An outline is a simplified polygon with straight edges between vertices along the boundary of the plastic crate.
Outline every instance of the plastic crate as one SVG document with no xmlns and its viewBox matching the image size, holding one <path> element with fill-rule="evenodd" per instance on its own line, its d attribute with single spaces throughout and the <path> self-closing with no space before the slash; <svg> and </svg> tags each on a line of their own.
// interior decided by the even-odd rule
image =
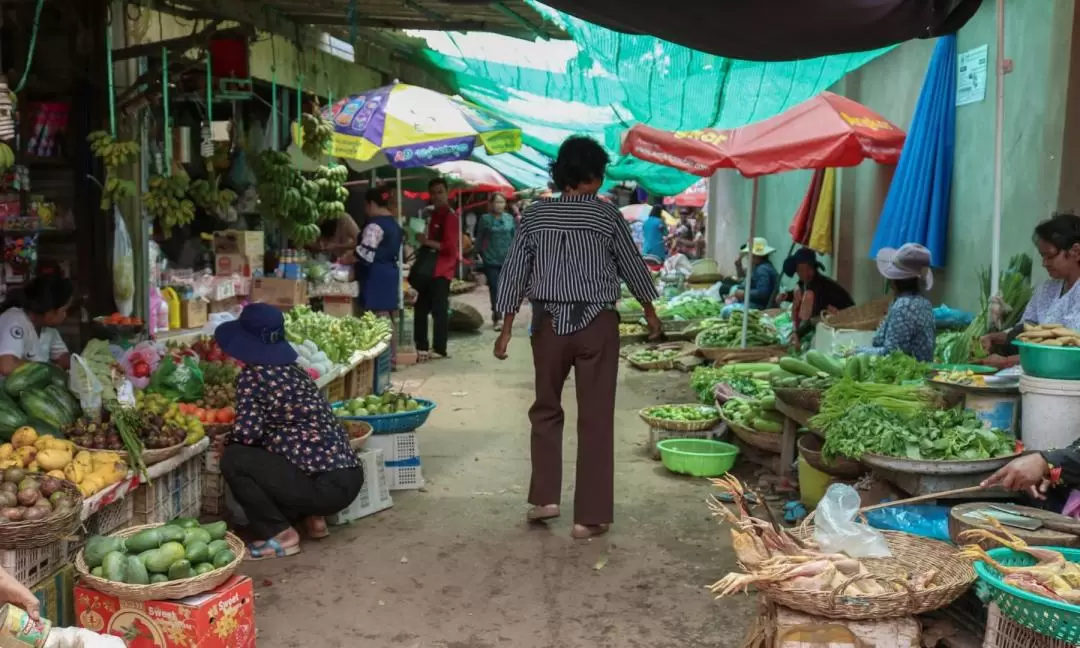
<svg viewBox="0 0 1080 648">
<path fill-rule="evenodd" d="M 389 347 L 375 360 L 374 367 L 373 394 L 380 395 L 390 388 L 393 363 L 393 357 L 391 349 Z"/>
<path fill-rule="evenodd" d="M 99 511 L 89 516 L 71 538 L 64 541 L 65 545 L 64 552 L 72 561 L 76 553 L 82 548 L 89 537 L 96 535 L 105 535 L 130 526 L 134 515 L 134 500 L 129 497 L 125 497 L 104 507 Z"/>
<path fill-rule="evenodd" d="M 133 524 L 138 525 L 145 524 L 164 523 L 177 517 L 198 517 L 202 504 L 202 483 L 204 459 L 200 456 L 195 456 L 182 464 L 172 471 L 148 484 L 143 484 L 128 495 L 134 502 Z"/>
<path fill-rule="evenodd" d="M 381 451 L 386 462 L 396 462 L 409 460 L 420 456 L 417 436 L 415 432 L 402 433 L 386 435 L 372 435 L 365 444 L 365 449 L 376 449 Z"/>
<path fill-rule="evenodd" d="M 62 542 L 58 541 L 43 547 L 21 550 L 0 550 L 0 566 L 22 584 L 29 588 L 46 578 L 66 563 L 68 559 Z"/>
<path fill-rule="evenodd" d="M 1027 628 L 1017 623 L 1003 614 L 996 603 L 990 603 L 987 624 L 983 646 L 985 648 L 1068 648 L 1075 645 L 1059 640 L 1052 639 Z"/>
<path fill-rule="evenodd" d="M 326 389 L 326 397 L 328 401 L 333 402 L 344 400 L 346 396 L 346 384 L 345 377 L 339 377 L 331 382 Z"/>
<path fill-rule="evenodd" d="M 407 460 L 394 462 L 387 462 L 385 471 L 389 490 L 416 490 L 424 487 L 425 483 L 422 475 L 420 457 L 416 457 Z"/>
<path fill-rule="evenodd" d="M 343 398 L 338 400 L 361 398 L 371 394 L 374 386 L 375 364 L 375 360 L 371 359 L 367 359 L 357 364 L 345 377 L 345 394 Z"/>
<path fill-rule="evenodd" d="M 393 502 L 390 496 L 386 473 L 384 466 L 384 457 L 381 450 L 366 449 L 358 455 L 362 463 L 365 479 L 363 487 L 355 500 L 346 508 L 334 515 L 327 518 L 328 523 L 334 525 L 343 525 L 392 507 Z"/>
<path fill-rule="evenodd" d="M 223 476 L 219 473 L 208 473 L 203 475 L 203 490 L 200 510 L 202 514 L 212 516 L 224 516 L 226 511 L 225 492 L 226 488 Z"/>
</svg>

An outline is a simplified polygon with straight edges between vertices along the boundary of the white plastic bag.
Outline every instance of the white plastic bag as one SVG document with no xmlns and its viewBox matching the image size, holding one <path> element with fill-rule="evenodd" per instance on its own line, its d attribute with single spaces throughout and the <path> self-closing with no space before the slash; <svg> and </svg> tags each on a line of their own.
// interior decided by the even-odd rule
<svg viewBox="0 0 1080 648">
<path fill-rule="evenodd" d="M 114 297 L 118 311 L 121 315 L 128 316 L 132 315 L 135 288 L 134 275 L 134 263 L 133 250 L 129 234 L 120 209 L 114 206 L 114 236 L 112 268 Z"/>
<path fill-rule="evenodd" d="M 109 635 L 102 635 L 83 628 L 66 627 L 54 628 L 49 633 L 44 648 L 125 648 L 126 644 L 122 638 Z"/>
<path fill-rule="evenodd" d="M 102 404 L 102 397 L 103 387 L 100 381 L 80 355 L 72 353 L 69 377 L 69 388 L 79 399 L 82 410 L 93 420 L 99 420 Z"/>
<path fill-rule="evenodd" d="M 814 538 L 825 553 L 843 553 L 853 558 L 886 558 L 892 555 L 883 535 L 878 531 L 865 524 L 856 521 L 861 502 L 859 495 L 851 486 L 844 484 L 832 484 L 816 509 Z"/>
<path fill-rule="evenodd" d="M 210 315 L 207 322 L 204 326 L 201 332 L 201 335 L 206 336 L 213 336 L 217 327 L 224 323 L 234 321 L 238 318 L 232 312 L 226 311 L 224 312 L 214 313 Z"/>
</svg>

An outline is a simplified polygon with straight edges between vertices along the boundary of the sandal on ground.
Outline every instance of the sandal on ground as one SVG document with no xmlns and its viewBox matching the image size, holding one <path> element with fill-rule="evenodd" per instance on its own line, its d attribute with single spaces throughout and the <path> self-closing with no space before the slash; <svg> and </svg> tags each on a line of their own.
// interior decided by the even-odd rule
<svg viewBox="0 0 1080 648">
<path fill-rule="evenodd" d="M 308 535 L 311 539 L 323 539 L 330 535 L 325 519 L 321 517 L 309 517 L 304 520 L 305 529 Z"/>
<path fill-rule="evenodd" d="M 449 354 L 447 353 L 433 352 L 431 355 L 432 358 L 436 360 L 442 360 L 449 359 Z"/>
<path fill-rule="evenodd" d="M 249 544 L 246 559 L 253 561 L 288 557 L 300 553 L 301 549 L 299 545 L 294 545 L 287 547 L 283 547 L 276 539 L 271 539 L 259 546 L 254 543 Z"/>
<path fill-rule="evenodd" d="M 575 539 L 587 539 L 605 534 L 609 531 L 611 525 L 585 525 L 575 524 L 570 535 Z"/>
<path fill-rule="evenodd" d="M 417 363 L 423 363 L 428 361 L 431 359 L 431 355 L 429 351 L 417 351 Z"/>
<path fill-rule="evenodd" d="M 535 506 L 528 511 L 527 518 L 531 522 L 540 522 L 556 518 L 560 516 L 560 510 L 558 505 L 547 505 L 543 506 Z"/>
</svg>

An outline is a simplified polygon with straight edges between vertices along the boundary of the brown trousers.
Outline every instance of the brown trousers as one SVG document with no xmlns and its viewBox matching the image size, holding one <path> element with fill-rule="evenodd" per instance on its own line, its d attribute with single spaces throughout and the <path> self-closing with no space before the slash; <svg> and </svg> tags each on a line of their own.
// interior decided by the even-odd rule
<svg viewBox="0 0 1080 648">
<path fill-rule="evenodd" d="M 563 387 L 570 370 L 574 368 L 578 409 L 577 426 L 578 435 L 574 511 L 574 523 L 585 525 L 609 524 L 613 521 L 614 473 L 614 414 L 619 354 L 619 316 L 614 312 L 602 312 L 583 330 L 567 336 L 556 335 L 549 315 L 537 317 L 531 340 L 534 361 L 536 401 L 530 409 L 532 474 L 528 502 L 540 506 L 560 503 L 562 484 L 562 448 L 564 416 L 561 400 Z"/>
</svg>

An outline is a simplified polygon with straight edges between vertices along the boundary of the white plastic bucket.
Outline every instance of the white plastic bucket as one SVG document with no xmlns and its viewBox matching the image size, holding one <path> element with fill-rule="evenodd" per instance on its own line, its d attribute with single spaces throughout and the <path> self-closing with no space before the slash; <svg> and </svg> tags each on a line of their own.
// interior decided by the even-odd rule
<svg viewBox="0 0 1080 648">
<path fill-rule="evenodd" d="M 1021 377 L 1019 386 L 1022 396 L 1022 407 L 1021 436 L 1026 448 L 1032 450 L 1049 450 L 1067 447 L 1080 436 L 1080 381 L 1047 379 L 1025 376 Z"/>
<path fill-rule="evenodd" d="M 981 394 L 969 392 L 965 397 L 964 405 L 966 409 L 974 412 L 988 429 L 998 429 L 1016 435 L 1021 396 L 1017 394 Z"/>
</svg>

